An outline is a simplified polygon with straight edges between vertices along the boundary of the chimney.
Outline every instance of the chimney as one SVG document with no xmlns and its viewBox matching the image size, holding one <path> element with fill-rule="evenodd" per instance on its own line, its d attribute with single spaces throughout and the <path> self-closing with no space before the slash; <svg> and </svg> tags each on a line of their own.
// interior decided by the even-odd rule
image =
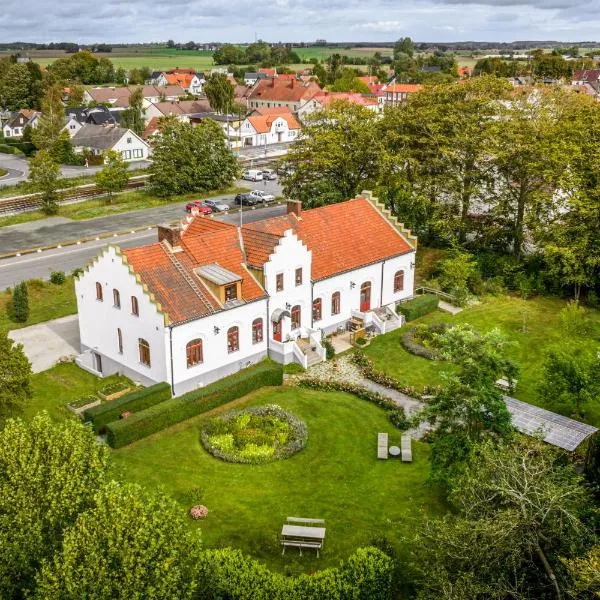
<svg viewBox="0 0 600 600">
<path fill-rule="evenodd" d="M 294 213 L 298 219 L 299 217 L 300 219 L 302 210 L 302 205 L 301 201 L 295 200 L 287 200 L 287 214 Z"/>
<path fill-rule="evenodd" d="M 166 224 L 157 226 L 158 236 L 158 242 L 166 241 L 169 245 L 172 251 L 181 250 L 181 229 L 179 225 L 173 225 Z"/>
</svg>

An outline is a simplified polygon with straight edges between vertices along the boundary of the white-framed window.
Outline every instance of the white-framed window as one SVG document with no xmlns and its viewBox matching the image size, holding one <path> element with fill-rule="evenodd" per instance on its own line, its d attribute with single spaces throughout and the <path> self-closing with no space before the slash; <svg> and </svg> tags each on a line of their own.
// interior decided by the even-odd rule
<svg viewBox="0 0 600 600">
<path fill-rule="evenodd" d="M 133 152 L 133 157 L 136 158 L 141 158 L 143 157 L 143 153 L 142 149 L 134 149 Z"/>
<path fill-rule="evenodd" d="M 132 138 L 130 137 L 127 138 L 127 143 L 130 144 L 132 143 Z"/>
<path fill-rule="evenodd" d="M 131 150 L 123 150 L 122 153 L 123 159 L 126 160 L 132 159 L 131 158 Z"/>
</svg>

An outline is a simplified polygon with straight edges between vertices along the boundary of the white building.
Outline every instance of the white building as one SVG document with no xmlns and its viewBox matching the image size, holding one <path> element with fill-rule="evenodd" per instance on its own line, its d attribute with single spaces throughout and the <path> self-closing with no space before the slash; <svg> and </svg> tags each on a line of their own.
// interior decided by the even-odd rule
<svg viewBox="0 0 600 600">
<path fill-rule="evenodd" d="M 13 114 L 13 117 L 5 123 L 2 129 L 2 135 L 6 138 L 18 138 L 22 137 L 26 126 L 28 126 L 32 128 L 36 126 L 38 120 L 41 115 L 39 112 L 28 109 L 21 109 Z"/>
<path fill-rule="evenodd" d="M 91 125 L 85 124 L 70 139 L 75 152 L 81 154 L 87 150 L 96 155 L 101 155 L 105 152 L 111 150 L 120 153 L 124 160 L 129 162 L 147 159 L 151 152 L 149 144 L 131 130 L 113 126 Z"/>
<path fill-rule="evenodd" d="M 269 109 L 263 108 L 255 109 L 252 114 L 245 119 L 241 124 L 239 133 L 242 146 L 262 146 L 279 143 L 284 143 L 293 141 L 298 137 L 300 130 L 300 125 L 288 107 Z"/>
<path fill-rule="evenodd" d="M 103 376 L 119 371 L 142 383 L 169 382 L 177 395 L 219 379 L 268 356 L 282 363 L 297 362 L 304 366 L 324 358 L 322 336 L 343 328 L 352 319 L 383 333 L 402 324 L 394 310 L 397 302 L 413 295 L 416 239 L 367 191 L 360 198 L 303 212 L 298 202 L 290 201 L 285 215 L 238 227 L 206 217 L 190 217 L 179 227 L 160 226 L 157 243 L 122 251 L 116 247 L 107 247 L 75 282 L 82 351 L 77 360 L 82 367 Z"/>
</svg>

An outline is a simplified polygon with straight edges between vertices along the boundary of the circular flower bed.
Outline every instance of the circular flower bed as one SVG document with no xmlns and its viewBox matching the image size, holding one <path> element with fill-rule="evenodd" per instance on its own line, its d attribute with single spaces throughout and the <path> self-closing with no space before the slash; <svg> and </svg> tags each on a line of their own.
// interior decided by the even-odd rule
<svg viewBox="0 0 600 600">
<path fill-rule="evenodd" d="M 206 450 L 216 457 L 229 462 L 255 464 L 284 459 L 303 449 L 306 443 L 308 434 L 306 424 L 277 405 L 264 405 L 266 406 L 253 407 L 240 411 L 232 411 L 209 421 L 202 430 L 201 439 Z"/>
<path fill-rule="evenodd" d="M 208 510 L 206 506 L 202 505 L 193 506 L 189 511 L 189 514 L 192 519 L 198 519 L 205 518 L 208 514 Z"/>
<path fill-rule="evenodd" d="M 410 329 L 403 334 L 401 338 L 402 344 L 407 351 L 415 355 L 423 357 L 430 360 L 442 360 L 435 346 L 436 337 L 448 328 L 448 324 L 444 323 L 435 323 L 437 324 L 427 325 L 422 324 Z"/>
</svg>

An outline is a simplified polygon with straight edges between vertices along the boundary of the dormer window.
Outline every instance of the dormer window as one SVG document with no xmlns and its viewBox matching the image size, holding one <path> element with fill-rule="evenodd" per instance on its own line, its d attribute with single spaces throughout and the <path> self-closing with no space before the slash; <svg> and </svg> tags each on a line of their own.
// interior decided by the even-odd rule
<svg viewBox="0 0 600 600">
<path fill-rule="evenodd" d="M 225 302 L 235 300 L 237 299 L 237 286 L 236 284 L 233 284 L 225 286 Z"/>
</svg>

